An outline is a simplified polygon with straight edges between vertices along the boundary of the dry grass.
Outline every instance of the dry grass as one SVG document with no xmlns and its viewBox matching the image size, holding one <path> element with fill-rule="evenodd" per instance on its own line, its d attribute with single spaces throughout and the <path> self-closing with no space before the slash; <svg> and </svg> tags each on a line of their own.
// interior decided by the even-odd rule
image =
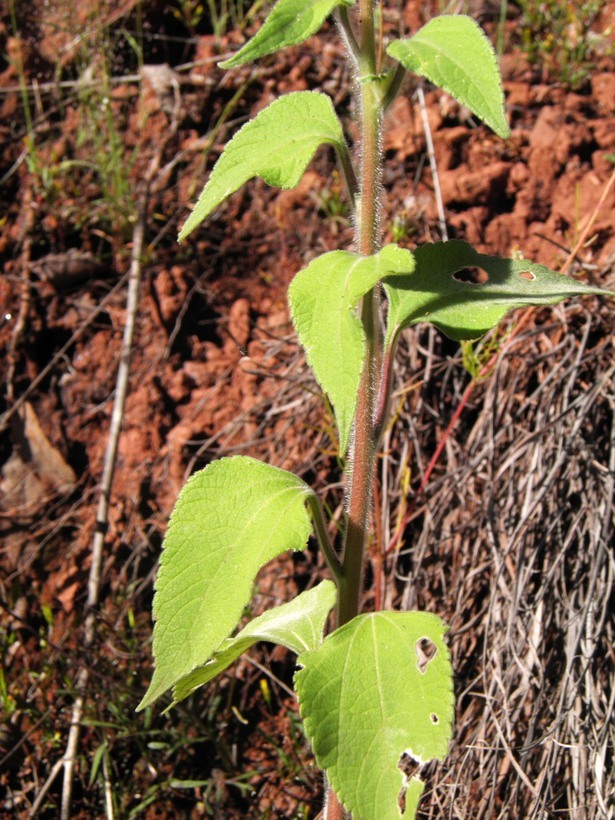
<svg viewBox="0 0 615 820">
<path fill-rule="evenodd" d="M 403 608 L 424 608 L 441 613 L 452 627 L 449 634 L 457 689 L 456 733 L 452 754 L 429 781 L 433 789 L 423 804 L 423 817 L 485 818 L 606 817 L 613 811 L 615 727 L 612 602 L 614 589 L 613 531 L 615 466 L 614 389 L 615 366 L 609 325 L 598 304 L 574 304 L 539 318 L 548 323 L 521 334 L 490 377 L 445 448 L 438 478 L 433 478 L 404 536 L 404 546 L 386 558 L 386 575 L 395 577 Z M 410 354 L 399 375 L 403 385 L 419 382 L 429 366 L 436 377 L 430 386 L 410 391 L 387 457 L 383 461 L 384 482 L 396 487 L 409 448 L 419 477 L 465 385 L 459 358 L 451 363 L 441 350 L 432 355 Z M 392 510 L 380 526 L 390 544 L 403 500 L 392 493 Z"/>
</svg>

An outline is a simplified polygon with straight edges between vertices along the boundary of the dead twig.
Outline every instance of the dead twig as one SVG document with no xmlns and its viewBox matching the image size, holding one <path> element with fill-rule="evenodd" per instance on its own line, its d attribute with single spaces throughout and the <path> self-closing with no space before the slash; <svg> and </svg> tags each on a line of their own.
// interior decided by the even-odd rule
<svg viewBox="0 0 615 820">
<path fill-rule="evenodd" d="M 95 640 L 105 534 L 107 528 L 110 499 L 129 383 L 130 363 L 139 304 L 142 273 L 142 263 L 150 190 L 155 177 L 159 170 L 165 146 L 177 130 L 179 109 L 179 90 L 176 86 L 173 120 L 165 140 L 161 142 L 151 161 L 138 199 L 137 216 L 132 242 L 131 264 L 129 269 L 125 325 L 120 355 L 111 422 L 104 462 L 96 520 L 96 527 L 92 543 L 92 553 L 85 613 L 83 648 L 86 653 L 92 650 Z M 60 767 L 56 764 L 52 771 L 55 779 L 61 767 L 64 771 L 60 815 L 63 820 L 69 820 L 71 810 L 74 774 L 82 720 L 85 708 L 90 667 L 85 663 L 78 673 L 75 688 L 77 693 L 73 704 L 70 727 L 65 750 Z M 35 816 L 41 802 L 36 800 L 37 809 L 30 812 L 31 817 Z"/>
<path fill-rule="evenodd" d="M 34 211 L 32 207 L 32 191 L 28 189 L 25 196 L 22 208 L 23 220 L 20 232 L 20 244 L 22 244 L 21 263 L 21 276 L 20 301 L 17 319 L 11 337 L 7 354 L 8 369 L 6 380 L 6 395 L 9 402 L 14 401 L 14 380 L 17 358 L 17 351 L 26 326 L 27 318 L 31 302 L 30 263 L 31 240 L 30 233 L 34 219 Z M 4 429 L 1 425 L 0 432 Z"/>
<path fill-rule="evenodd" d="M 69 349 L 77 342 L 92 323 L 106 308 L 109 303 L 124 286 L 129 278 L 130 271 L 123 276 L 102 300 L 98 304 L 89 317 L 84 321 L 23 392 L 5 412 L 0 417 L 0 433 L 6 429 L 7 425 L 14 413 L 18 411 L 41 383 L 63 358 Z"/>
<path fill-rule="evenodd" d="M 577 242 L 564 263 L 561 269 L 561 273 L 565 273 L 574 260 L 577 254 L 585 242 L 589 233 L 597 218 L 599 212 L 606 199 L 611 188 L 615 182 L 615 170 L 614 170 L 605 186 L 596 206 L 580 236 Z"/>
<path fill-rule="evenodd" d="M 436 200 L 439 224 L 442 239 L 447 242 L 448 236 L 443 200 L 441 193 L 440 183 L 432 136 L 427 113 L 427 108 L 423 88 L 419 85 L 416 92 L 419 104 L 425 134 L 428 157 L 431 170 Z"/>
</svg>

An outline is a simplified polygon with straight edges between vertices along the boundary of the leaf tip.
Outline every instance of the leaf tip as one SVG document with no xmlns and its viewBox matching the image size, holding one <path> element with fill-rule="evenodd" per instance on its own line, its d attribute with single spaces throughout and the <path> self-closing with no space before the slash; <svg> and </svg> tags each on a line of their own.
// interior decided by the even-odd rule
<svg viewBox="0 0 615 820">
<path fill-rule="evenodd" d="M 177 239 L 178 243 L 180 244 L 197 228 L 204 218 L 199 218 L 195 217 L 194 209 L 189 215 L 179 233 Z"/>
<path fill-rule="evenodd" d="M 217 62 L 217 67 L 226 70 L 236 67 L 237 64 L 236 59 L 236 55 L 232 55 L 234 56 L 229 57 L 224 60 Z"/>
<path fill-rule="evenodd" d="M 511 131 L 508 123 L 504 122 L 504 125 L 500 124 L 496 127 L 495 125 L 492 126 L 495 133 L 502 139 L 509 139 L 511 136 Z"/>
<path fill-rule="evenodd" d="M 177 237 L 178 244 L 181 244 L 187 237 L 190 234 L 192 229 L 188 229 L 188 220 L 184 225 L 184 226 L 180 231 Z"/>
<path fill-rule="evenodd" d="M 135 712 L 138 713 L 143 711 L 156 699 L 156 695 L 152 696 L 151 689 L 151 684 L 150 686 L 141 700 L 135 709 Z"/>
</svg>

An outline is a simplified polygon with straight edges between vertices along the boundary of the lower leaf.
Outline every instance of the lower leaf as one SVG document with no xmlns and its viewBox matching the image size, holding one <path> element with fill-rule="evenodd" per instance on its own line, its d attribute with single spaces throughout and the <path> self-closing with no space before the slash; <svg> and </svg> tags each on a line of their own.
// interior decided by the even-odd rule
<svg viewBox="0 0 615 820">
<path fill-rule="evenodd" d="M 257 641 L 266 641 L 283 646 L 299 655 L 308 650 L 317 648 L 323 640 L 323 634 L 327 618 L 336 601 L 336 586 L 331 580 L 324 580 L 314 588 L 303 592 L 293 600 L 265 612 L 250 622 L 233 638 L 226 639 L 205 666 L 199 667 L 180 680 L 173 688 L 173 702 L 166 711 L 221 673 Z"/>
<path fill-rule="evenodd" d="M 299 697 L 301 714 L 319 766 L 326 772 L 329 783 L 346 809 L 361 820 L 391 820 L 414 817 L 423 787 L 419 769 L 431 759 L 445 757 L 452 732 L 453 700 L 452 672 L 448 650 L 443 639 L 447 627 L 434 614 L 414 612 L 379 612 L 359 616 L 327 637 L 319 648 L 301 655 L 297 661 L 302 668 L 295 675 L 295 686 Z"/>
<path fill-rule="evenodd" d="M 156 666 L 150 686 L 138 709 L 144 708 L 198 667 L 204 665 L 236 626 L 251 595 L 254 580 L 260 568 L 271 559 L 289 549 L 304 549 L 311 530 L 311 521 L 305 503 L 312 490 L 302 480 L 287 472 L 250 458 L 237 456 L 214 462 L 191 478 L 181 492 L 171 517 L 156 581 L 153 614 L 155 621 L 153 648 Z"/>
</svg>

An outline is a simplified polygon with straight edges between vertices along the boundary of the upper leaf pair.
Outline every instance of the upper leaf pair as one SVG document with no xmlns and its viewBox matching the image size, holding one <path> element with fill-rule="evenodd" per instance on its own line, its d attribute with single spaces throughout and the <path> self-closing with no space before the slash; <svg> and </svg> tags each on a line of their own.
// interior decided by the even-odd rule
<svg viewBox="0 0 615 820">
<path fill-rule="evenodd" d="M 329 143 L 336 148 L 350 186 L 351 162 L 341 126 L 330 101 L 326 96 L 315 92 L 294 92 L 274 102 L 243 127 L 228 144 L 213 170 L 192 213 L 179 234 L 179 241 L 183 240 L 221 203 L 252 177 L 260 176 L 269 184 L 283 188 L 295 188 L 318 146 Z M 487 123 L 503 138 L 509 133 L 504 111 L 504 99 L 495 55 L 492 46 L 473 19 L 460 15 L 435 17 L 411 38 L 392 42 L 386 52 L 408 69 L 440 86 Z M 337 6 L 353 4 L 345 0 L 279 0 L 267 20 L 255 36 L 236 55 L 221 64 L 226 67 L 234 66 L 292 44 L 301 42 L 317 30 L 330 12 Z"/>
<path fill-rule="evenodd" d="M 426 78 L 453 96 L 491 127 L 499 136 L 506 137 L 509 133 L 503 107 L 503 97 L 496 55 L 490 43 L 478 25 L 469 17 L 462 15 L 442 15 L 430 21 L 411 38 L 392 42 L 387 49 L 387 54 L 413 73 Z M 222 68 L 232 68 L 287 47 L 301 43 L 317 31 L 328 15 L 341 6 L 352 6 L 356 0 L 278 0 L 269 16 L 256 34 L 232 57 L 220 63 Z"/>
<path fill-rule="evenodd" d="M 356 0 L 279 0 L 255 36 L 234 55 L 219 64 L 224 68 L 232 68 L 287 47 L 303 42 L 320 28 L 326 18 L 338 7 L 343 5 L 352 6 Z"/>
<path fill-rule="evenodd" d="M 345 163 L 348 151 L 339 120 L 328 97 L 317 92 L 293 92 L 276 100 L 240 129 L 230 141 L 214 167 L 194 209 L 179 234 L 179 242 L 185 238 L 221 203 L 250 179 L 259 175 L 270 185 L 285 189 L 296 187 L 318 147 L 323 144 L 333 145 Z"/>
</svg>

